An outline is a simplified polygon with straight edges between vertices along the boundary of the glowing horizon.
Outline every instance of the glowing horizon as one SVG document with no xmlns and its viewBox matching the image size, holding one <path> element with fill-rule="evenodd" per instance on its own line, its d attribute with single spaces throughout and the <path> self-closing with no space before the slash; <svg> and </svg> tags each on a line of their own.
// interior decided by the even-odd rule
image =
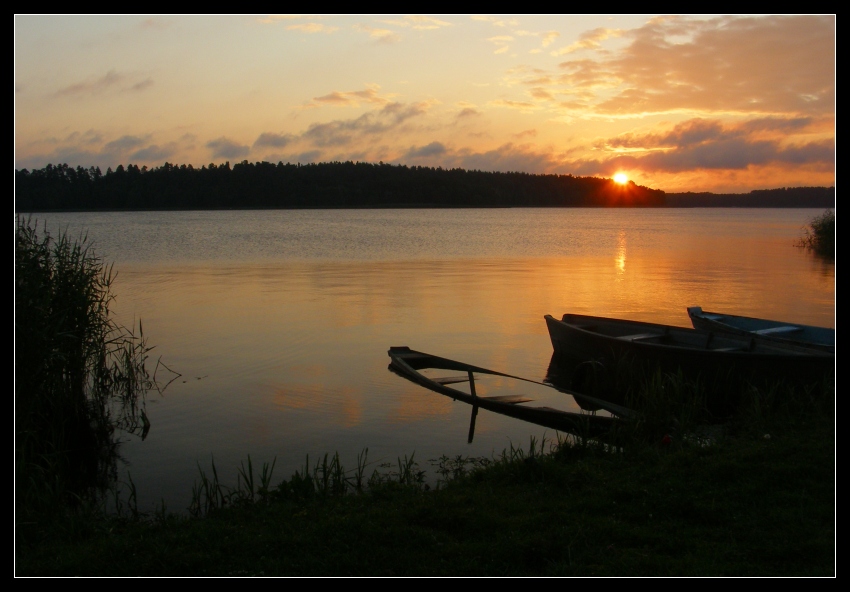
<svg viewBox="0 0 850 592">
<path fill-rule="evenodd" d="M 358 161 L 468 169 L 612 177 L 619 172 L 635 183 L 667 191 L 744 192 L 759 188 L 835 185 L 835 15 L 764 16 L 528 15 L 507 16 L 326 15 L 224 16 L 67 16 L 15 15 L 15 168 L 42 168 L 49 163 L 102 168 L 133 164 L 155 168 L 167 162 L 200 166 L 228 161 L 311 162 Z"/>
</svg>

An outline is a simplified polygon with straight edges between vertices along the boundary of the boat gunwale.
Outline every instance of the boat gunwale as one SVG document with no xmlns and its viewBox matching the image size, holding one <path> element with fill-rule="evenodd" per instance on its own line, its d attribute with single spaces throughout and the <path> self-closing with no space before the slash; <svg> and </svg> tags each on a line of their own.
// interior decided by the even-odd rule
<svg viewBox="0 0 850 592">
<path fill-rule="evenodd" d="M 469 372 L 510 378 L 544 386 L 572 395 L 573 393 L 549 384 L 500 372 L 413 350 L 405 346 L 390 347 L 388 354 L 391 359 L 389 369 L 433 391 L 474 406 L 557 430 L 573 433 L 577 431 L 599 434 L 607 431 L 618 422 L 636 415 L 632 410 L 578 393 L 575 394 L 605 406 L 600 408 L 612 414 L 611 417 L 594 415 L 544 407 L 526 406 L 522 404 L 504 402 L 466 393 L 435 381 L 421 373 L 421 369 L 465 370 Z M 404 359 L 406 353 L 408 357 L 421 360 L 425 364 L 416 368 Z"/>
</svg>

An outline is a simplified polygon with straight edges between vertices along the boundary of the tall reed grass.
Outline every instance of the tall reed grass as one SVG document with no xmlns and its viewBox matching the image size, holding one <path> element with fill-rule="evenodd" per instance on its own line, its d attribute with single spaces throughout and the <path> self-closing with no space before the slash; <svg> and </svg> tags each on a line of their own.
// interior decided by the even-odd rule
<svg viewBox="0 0 850 592">
<path fill-rule="evenodd" d="M 833 259 L 835 258 L 835 212 L 831 210 L 826 210 L 822 215 L 813 218 L 803 230 L 804 234 L 797 245 L 809 249 L 821 256 Z"/>
<path fill-rule="evenodd" d="M 15 267 L 15 378 L 16 490 L 18 510 L 43 512 L 46 507 L 60 508 L 106 487 L 116 472 L 117 429 L 144 434 L 150 425 L 144 410 L 144 393 L 152 384 L 146 366 L 150 348 L 145 342 L 141 321 L 131 329 L 118 324 L 112 316 L 114 270 L 94 253 L 86 235 L 74 242 L 64 232 L 52 237 L 45 226 L 39 233 L 37 222 L 19 217 L 16 226 Z"/>
</svg>

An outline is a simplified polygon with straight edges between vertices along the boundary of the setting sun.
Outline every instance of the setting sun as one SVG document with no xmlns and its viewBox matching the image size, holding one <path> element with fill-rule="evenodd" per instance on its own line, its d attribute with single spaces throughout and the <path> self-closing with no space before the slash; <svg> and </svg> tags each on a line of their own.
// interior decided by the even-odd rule
<svg viewBox="0 0 850 592">
<path fill-rule="evenodd" d="M 623 173 L 618 173 L 614 175 L 613 180 L 618 183 L 621 184 L 626 184 L 628 180 L 628 177 Z"/>
</svg>

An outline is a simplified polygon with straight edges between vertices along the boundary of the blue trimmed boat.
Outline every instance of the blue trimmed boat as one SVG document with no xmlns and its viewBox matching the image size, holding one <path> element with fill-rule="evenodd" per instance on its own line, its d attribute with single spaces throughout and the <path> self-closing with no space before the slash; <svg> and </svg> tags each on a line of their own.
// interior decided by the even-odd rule
<svg viewBox="0 0 850 592">
<path fill-rule="evenodd" d="M 776 342 L 810 347 L 824 351 L 835 353 L 835 330 L 831 328 L 814 326 L 721 313 L 704 311 L 698 306 L 692 306 L 687 309 L 688 314 L 695 329 L 749 336 L 757 336 L 761 339 Z"/>
</svg>

